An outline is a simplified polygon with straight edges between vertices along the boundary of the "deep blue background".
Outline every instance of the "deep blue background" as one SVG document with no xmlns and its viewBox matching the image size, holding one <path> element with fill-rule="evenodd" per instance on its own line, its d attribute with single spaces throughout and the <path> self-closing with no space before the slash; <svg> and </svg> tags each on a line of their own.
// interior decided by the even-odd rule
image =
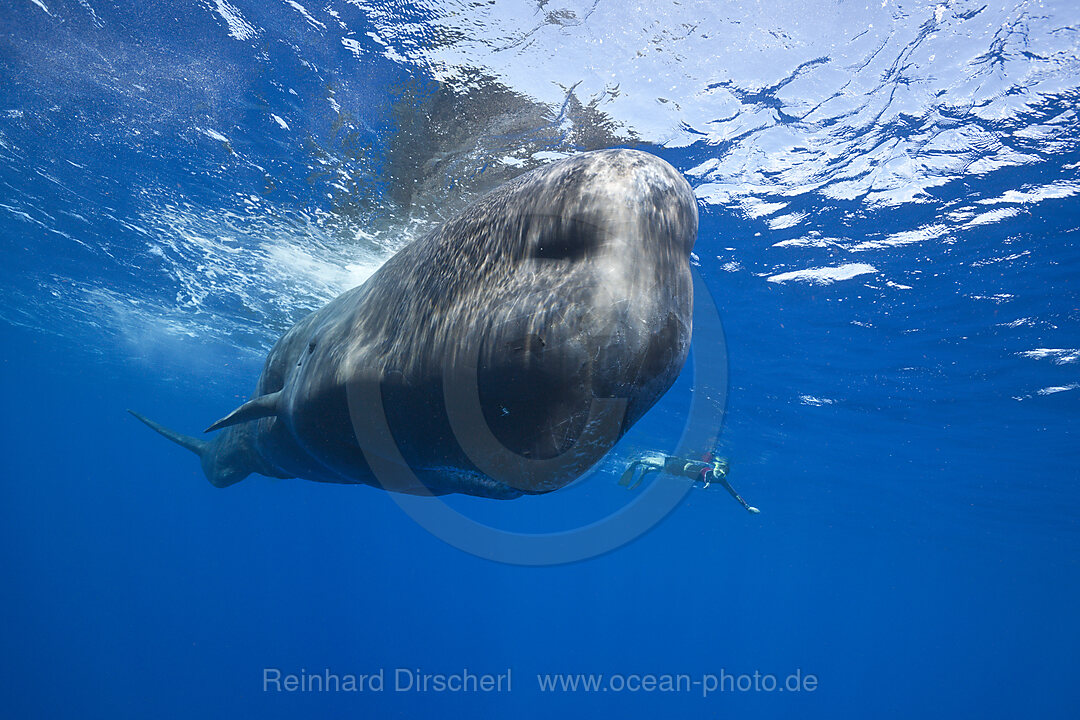
<svg viewBox="0 0 1080 720">
<path fill-rule="evenodd" d="M 1036 347 L 1080 348 L 1077 197 L 1045 201 L 953 244 L 928 244 L 915 256 L 884 250 L 870 258 L 879 275 L 827 286 L 768 283 L 763 275 L 781 271 L 770 243 L 754 235 L 761 225 L 733 211 L 703 205 L 697 254 L 726 329 L 730 384 L 723 446 L 737 487 L 763 514 L 751 517 L 721 493 L 695 492 L 658 527 L 617 552 L 569 566 L 520 569 L 465 555 L 430 536 L 376 489 L 253 478 L 223 491 L 208 486 L 194 458 L 150 433 L 124 411 L 134 407 L 179 429 L 193 430 L 228 411 L 255 381 L 259 354 L 191 341 L 139 355 L 95 327 L 49 311 L 48 301 L 7 308 L 0 330 L 0 571 L 0 715 L 7 717 L 305 717 L 313 716 L 587 717 L 601 713 L 629 717 L 1076 717 L 1080 707 L 1076 648 L 1080 642 L 1080 476 L 1076 389 L 1040 395 L 1037 389 L 1076 383 L 1076 366 L 1018 356 Z M 55 211 L 73 204 L 13 152 L 4 155 L 4 190 L 55 216 L 50 226 L 125 253 L 124 219 L 142 182 L 179 187 L 184 198 L 233 202 L 224 189 L 263 181 L 213 169 L 222 161 L 212 143 L 198 154 L 166 132 L 143 153 L 88 156 L 80 128 L 105 120 L 65 117 L 7 123 L 4 136 L 26 152 L 54 141 L 71 145 L 44 162 L 59 173 L 69 152 L 103 178 L 79 202 L 111 208 L 88 229 Z M 1068 150 L 1029 167 L 1005 170 L 937 188 L 934 203 L 855 215 L 844 203 L 803 200 L 816 227 L 844 226 L 847 237 L 874 238 L 924 225 L 944 206 L 1075 176 L 1076 153 Z M 514 672 L 510 694 L 274 694 L 261 690 L 262 668 L 363 673 L 400 666 L 432 672 Z M 539 693 L 537 673 L 793 673 L 818 676 L 812 693 Z M 85 273 L 119 285 L 155 281 L 143 265 L 97 268 L 92 254 L 62 254 L 56 233 L 4 214 L 5 280 L 27 299 L 49 273 Z M 507 516 L 527 523 L 582 516 L 625 494 L 612 474 L 597 473 L 582 490 L 505 504 Z M 331 122 L 281 93 L 273 78 L 305 79 L 273 45 L 261 66 L 238 59 L 252 74 L 240 105 L 294 103 L 288 118 L 307 118 L 317 138 Z M 317 190 L 299 181 L 295 150 L 251 133 L 243 134 L 298 206 L 319 205 Z M 234 51 L 200 15 L 181 21 L 139 15 L 156 36 L 218 54 Z M 635 442 L 669 446 L 681 426 L 685 382 L 638 427 Z M 4 103 L 46 108 L 52 101 L 6 47 Z M 387 109 L 373 100 L 366 125 L 374 156 L 394 126 Z M 387 62 L 348 75 L 358 86 L 378 88 L 401 79 Z M 652 149 L 684 171 L 701 162 L 708 148 Z M 294 38 L 304 58 L 322 59 L 319 43 L 304 40 L 302 23 Z M 490 518 L 499 504 L 466 498 L 457 504 Z M 833 262 L 843 251 L 807 249 L 807 265 Z M 19 38 L 56 38 L 32 24 L 29 4 Z M 1031 251 L 1020 259 L 988 265 L 974 261 L 1020 249 Z M 224 107 L 205 110 L 247 127 L 257 122 Z M 706 363 L 717 339 L 698 335 L 695 355 Z M 912 290 L 886 289 L 879 279 L 915 277 Z M 92 29 L 72 24 L 54 32 L 93 36 Z M 1042 323 L 1005 329 L 1005 323 L 1032 316 Z M 161 352 L 199 355 L 187 364 Z"/>
<path fill-rule="evenodd" d="M 654 531 L 614 554 L 570 566 L 536 569 L 501 566 L 465 555 L 426 535 L 378 490 L 254 479 L 220 492 L 204 482 L 193 458 L 153 437 L 124 413 L 126 406 L 164 408 L 177 426 L 197 427 L 221 407 L 218 398 L 200 397 L 196 383 L 163 383 L 138 368 L 87 356 L 61 340 L 7 328 L 4 332 L 3 564 L 6 570 L 3 679 L 10 716 L 226 716 L 247 708 L 270 718 L 331 710 L 364 714 L 440 712 L 463 716 L 496 711 L 543 718 L 555 710 L 830 716 L 844 712 L 908 718 L 911 714 L 1069 717 L 1076 706 L 1077 581 L 1075 400 L 1062 393 L 1023 403 L 993 392 L 975 394 L 958 371 L 912 401 L 875 387 L 872 336 L 831 342 L 830 302 L 843 294 L 716 284 L 728 335 L 732 382 L 727 439 L 738 485 L 763 514 L 749 517 L 723 496 L 697 493 Z M 263 666 L 356 672 L 417 665 L 433 672 L 514 668 L 515 692 L 506 696 L 394 695 L 368 696 L 264 695 L 258 683 Z M 533 675 L 548 672 L 715 672 L 813 672 L 821 683 L 812 694 L 608 695 L 538 695 Z M 866 384 L 858 404 L 811 407 L 790 402 L 792 392 Z M 942 368 L 971 364 L 969 352 L 945 348 L 934 359 Z M 714 221 L 702 227 L 703 244 L 720 229 Z"/>
</svg>

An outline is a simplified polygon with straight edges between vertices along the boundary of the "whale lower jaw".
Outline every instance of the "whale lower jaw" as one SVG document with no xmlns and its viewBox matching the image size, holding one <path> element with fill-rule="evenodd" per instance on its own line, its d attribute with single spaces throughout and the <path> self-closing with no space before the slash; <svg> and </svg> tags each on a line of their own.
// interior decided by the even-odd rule
<svg viewBox="0 0 1080 720">
<path fill-rule="evenodd" d="M 432 495 L 439 495 L 457 493 L 495 499 L 514 499 L 526 494 L 533 494 L 492 478 L 480 472 L 451 466 L 428 466 L 420 469 L 417 473 Z"/>
</svg>

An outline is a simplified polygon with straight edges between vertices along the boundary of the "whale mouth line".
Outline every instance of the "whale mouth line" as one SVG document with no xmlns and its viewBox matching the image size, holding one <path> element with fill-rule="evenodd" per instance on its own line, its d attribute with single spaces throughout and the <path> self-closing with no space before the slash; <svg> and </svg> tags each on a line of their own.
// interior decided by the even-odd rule
<svg viewBox="0 0 1080 720">
<path fill-rule="evenodd" d="M 514 499 L 524 495 L 539 494 L 516 488 L 502 481 L 497 480 L 481 472 L 447 465 L 436 465 L 419 468 L 416 474 L 433 495 L 440 495 L 448 493 L 460 493 L 462 487 L 469 486 L 475 491 L 465 493 L 481 497 L 500 499 Z M 428 482 L 428 478 L 438 480 L 435 482 Z"/>
</svg>

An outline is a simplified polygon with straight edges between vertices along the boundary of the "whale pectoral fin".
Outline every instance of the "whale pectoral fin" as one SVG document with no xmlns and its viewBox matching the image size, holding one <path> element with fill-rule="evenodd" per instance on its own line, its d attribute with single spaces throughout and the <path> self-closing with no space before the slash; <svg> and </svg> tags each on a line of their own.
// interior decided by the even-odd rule
<svg viewBox="0 0 1080 720">
<path fill-rule="evenodd" d="M 129 409 L 129 413 L 158 433 L 175 443 L 202 457 L 206 450 L 209 442 L 182 434 L 165 427 L 158 423 L 147 418 L 139 413 Z"/>
<path fill-rule="evenodd" d="M 209 432 L 240 423 L 277 415 L 279 411 L 279 404 L 281 397 L 281 391 L 257 397 L 242 405 L 231 413 L 208 427 L 204 432 Z"/>
</svg>

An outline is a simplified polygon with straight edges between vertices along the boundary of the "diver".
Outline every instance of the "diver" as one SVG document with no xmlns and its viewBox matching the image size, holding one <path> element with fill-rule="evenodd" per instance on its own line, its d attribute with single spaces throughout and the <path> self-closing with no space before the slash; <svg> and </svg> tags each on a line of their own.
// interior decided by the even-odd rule
<svg viewBox="0 0 1080 720">
<path fill-rule="evenodd" d="M 619 480 L 620 485 L 632 490 L 637 488 L 648 474 L 660 472 L 686 478 L 707 488 L 714 482 L 723 486 L 745 509 L 754 514 L 759 514 L 759 509 L 748 504 L 727 481 L 729 466 L 726 459 L 696 460 L 656 454 L 646 454 L 634 459 L 625 470 Z"/>
</svg>

